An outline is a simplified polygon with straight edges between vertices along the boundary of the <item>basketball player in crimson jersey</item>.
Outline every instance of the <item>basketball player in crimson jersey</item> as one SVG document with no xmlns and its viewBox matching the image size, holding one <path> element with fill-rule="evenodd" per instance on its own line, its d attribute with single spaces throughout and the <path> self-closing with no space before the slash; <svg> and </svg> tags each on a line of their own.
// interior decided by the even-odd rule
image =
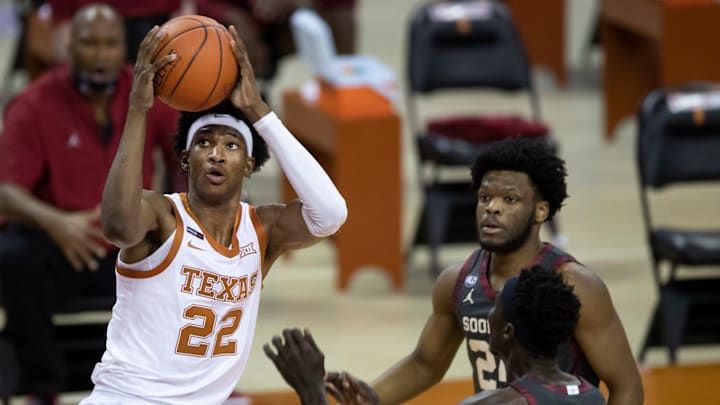
<svg viewBox="0 0 720 405">
<path fill-rule="evenodd" d="M 508 369 L 510 386 L 503 389 L 484 391 L 463 401 L 461 405 L 524 404 L 547 405 L 605 405 L 605 400 L 600 391 L 585 379 L 561 371 L 556 358 L 560 345 L 571 339 L 579 318 L 580 302 L 573 292 L 573 288 L 564 283 L 562 276 L 555 271 L 537 265 L 507 280 L 487 318 L 491 329 L 490 350 L 501 357 Z"/>
<path fill-rule="evenodd" d="M 556 271 L 536 266 L 507 280 L 489 313 L 488 321 L 491 326 L 490 350 L 501 357 L 508 366 L 511 382 L 508 388 L 484 391 L 464 400 L 461 405 L 515 404 L 520 405 L 605 405 L 605 399 L 597 388 L 584 379 L 561 371 L 556 358 L 560 345 L 571 339 L 579 318 L 580 303 L 573 291 Z M 297 329 L 286 329 L 263 348 L 285 380 L 299 395 L 303 405 L 318 405 L 327 404 L 323 379 L 325 375 L 324 357 L 309 331 L 301 332 Z M 326 378 L 331 384 L 331 393 L 341 403 L 359 403 L 363 405 L 377 405 L 377 397 L 368 398 L 364 401 L 353 401 L 352 395 L 355 390 L 370 389 L 362 382 L 337 373 L 329 373 Z"/>
<path fill-rule="evenodd" d="M 476 392 L 506 387 L 510 380 L 505 364 L 490 351 L 490 329 L 488 314 L 505 282 L 523 269 L 536 264 L 558 271 L 573 289 L 581 303 L 580 317 L 572 341 L 559 349 L 559 362 L 562 370 L 579 375 L 596 385 L 601 379 L 608 387 L 610 405 L 634 405 L 642 403 L 643 397 L 641 379 L 622 325 L 603 281 L 568 254 L 539 239 L 540 227 L 558 211 L 567 195 L 564 163 L 541 141 L 518 138 L 496 143 L 477 158 L 471 172 L 478 199 L 476 217 L 481 248 L 470 255 L 464 264 L 447 269 L 437 279 L 432 292 L 433 310 L 412 353 L 399 361 L 374 382 L 371 389 L 361 390 L 351 396 L 359 398 L 371 398 L 376 395 L 383 404 L 402 403 L 420 394 L 441 380 L 451 363 L 461 343 L 465 341 L 473 373 Z"/>
<path fill-rule="evenodd" d="M 181 115 L 177 142 L 179 146 L 181 167 L 188 175 L 189 189 L 187 194 L 162 195 L 141 188 L 141 166 L 147 111 L 154 104 L 153 77 L 159 69 L 174 59 L 172 54 L 151 63 L 156 46 L 167 34 L 154 27 L 144 39 L 139 52 L 128 115 L 121 143 L 107 180 L 102 202 L 102 226 L 105 237 L 121 248 L 116 268 L 117 299 L 108 328 L 106 351 L 93 373 L 94 391 L 82 404 L 218 404 L 225 400 L 236 385 L 247 362 L 257 317 L 262 282 L 274 261 L 286 251 L 311 245 L 337 231 L 347 216 L 345 201 L 321 167 L 290 133 L 260 97 L 245 47 L 234 28 L 230 29 L 233 49 L 239 68 L 239 81 L 229 101 L 205 112 Z M 289 203 L 254 207 L 240 201 L 243 181 L 268 158 L 268 147 L 273 153 L 300 198 Z"/>
</svg>

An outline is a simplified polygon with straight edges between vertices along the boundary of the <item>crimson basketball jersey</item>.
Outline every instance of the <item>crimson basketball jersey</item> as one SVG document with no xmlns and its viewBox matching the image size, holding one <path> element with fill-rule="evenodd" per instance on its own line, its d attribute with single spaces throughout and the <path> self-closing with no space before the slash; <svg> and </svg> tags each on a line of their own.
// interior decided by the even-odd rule
<svg viewBox="0 0 720 405">
<path fill-rule="evenodd" d="M 489 267 L 490 253 L 481 249 L 473 253 L 465 262 L 458 276 L 453 293 L 453 303 L 457 320 L 465 335 L 468 355 L 473 371 L 475 392 L 507 387 L 507 367 L 501 359 L 490 351 L 490 328 L 488 319 L 489 311 L 494 305 L 497 293 L 491 288 Z M 574 340 L 559 347 L 558 359 L 561 369 L 566 372 L 581 376 L 596 386 L 600 381 Z M 528 266 L 539 265 L 551 269 L 558 269 L 567 262 L 577 262 L 573 257 L 550 244 L 544 243 L 542 249 Z"/>
<path fill-rule="evenodd" d="M 566 385 L 551 384 L 543 382 L 533 375 L 526 374 L 509 384 L 513 389 L 521 394 L 526 400 L 529 405 L 605 405 L 606 401 L 598 388 L 592 385 L 580 377 L 580 384 Z"/>
<path fill-rule="evenodd" d="M 176 230 L 154 253 L 137 263 L 124 263 L 119 257 L 117 264 L 117 298 L 108 328 L 106 351 L 92 373 L 95 389 L 83 404 L 110 403 L 137 404 L 158 403 L 181 404 L 220 404 L 229 396 L 243 372 L 249 355 L 258 313 L 262 281 L 262 262 L 265 246 L 263 227 L 253 207 L 241 202 L 235 221 L 231 246 L 220 246 L 203 227 L 192 212 L 185 194 L 166 195 L 175 207 Z"/>
</svg>

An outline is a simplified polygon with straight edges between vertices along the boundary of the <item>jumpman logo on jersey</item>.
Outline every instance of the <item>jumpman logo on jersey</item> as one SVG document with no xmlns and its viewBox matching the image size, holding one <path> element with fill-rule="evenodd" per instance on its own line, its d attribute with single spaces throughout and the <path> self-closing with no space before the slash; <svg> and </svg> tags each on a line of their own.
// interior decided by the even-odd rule
<svg viewBox="0 0 720 405">
<path fill-rule="evenodd" d="M 468 293 L 464 299 L 463 299 L 462 303 L 464 303 L 469 302 L 472 306 L 474 303 L 474 302 L 472 298 L 472 295 L 474 291 L 474 288 L 472 288 Z"/>
</svg>

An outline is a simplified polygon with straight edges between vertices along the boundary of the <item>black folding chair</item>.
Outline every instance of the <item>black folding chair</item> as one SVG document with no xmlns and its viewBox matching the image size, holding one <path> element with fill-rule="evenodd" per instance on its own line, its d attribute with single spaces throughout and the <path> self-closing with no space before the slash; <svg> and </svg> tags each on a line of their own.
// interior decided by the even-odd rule
<svg viewBox="0 0 720 405">
<path fill-rule="evenodd" d="M 676 351 L 681 344 L 720 343 L 720 271 L 700 275 L 680 268 L 698 266 L 720 266 L 720 229 L 700 229 L 691 226 L 669 227 L 658 225 L 658 215 L 653 215 L 651 191 L 656 198 L 674 185 L 702 182 L 720 184 L 720 87 L 704 84 L 693 84 L 680 89 L 659 89 L 647 96 L 639 113 L 636 155 L 643 217 L 653 266 L 653 278 L 660 294 L 639 355 L 640 362 L 644 360 L 647 350 L 653 346 L 667 346 L 671 363 L 676 363 Z M 682 206 L 676 210 L 693 210 L 693 198 L 689 194 Z M 720 202 L 717 209 L 720 216 Z"/>
<path fill-rule="evenodd" d="M 432 2 L 419 6 L 411 17 L 408 42 L 406 99 L 409 125 L 417 143 L 420 165 L 420 176 L 424 193 L 424 207 L 412 247 L 425 244 L 430 248 L 432 273 L 439 274 L 438 250 L 441 244 L 478 242 L 475 217 L 476 193 L 471 187 L 469 170 L 462 180 L 443 180 L 440 172 L 448 168 L 468 168 L 481 149 L 505 136 L 525 136 L 544 137 L 551 143 L 546 126 L 540 124 L 539 98 L 533 85 L 529 61 L 507 6 L 501 2 L 490 0 L 474 1 Z M 472 126 L 478 115 L 447 117 L 424 126 L 420 121 L 418 108 L 419 99 L 431 96 L 451 94 L 460 90 L 492 90 L 508 92 L 526 92 L 529 97 L 532 121 L 517 117 L 518 131 L 508 126 L 509 134 L 488 131 L 486 126 L 478 125 L 474 132 Z M 532 128 L 533 132 L 521 133 L 524 127 Z M 462 128 L 462 134 L 455 133 L 454 128 Z M 495 120 L 508 118 L 495 116 Z"/>
</svg>

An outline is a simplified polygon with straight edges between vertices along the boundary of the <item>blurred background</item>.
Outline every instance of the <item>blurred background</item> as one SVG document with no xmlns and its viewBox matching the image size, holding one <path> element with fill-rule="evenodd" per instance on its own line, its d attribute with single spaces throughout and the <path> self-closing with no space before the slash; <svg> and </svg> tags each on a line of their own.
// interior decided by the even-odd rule
<svg viewBox="0 0 720 405">
<path fill-rule="evenodd" d="M 531 58 L 533 83 L 539 99 L 541 116 L 558 145 L 559 154 L 567 161 L 569 197 L 559 215 L 559 233 L 543 232 L 545 239 L 563 244 L 564 249 L 602 277 L 608 287 L 636 357 L 638 357 L 659 298 L 642 210 L 636 160 L 637 114 L 642 98 L 656 88 L 698 81 L 720 81 L 720 68 L 699 41 L 682 35 L 651 19 L 677 12 L 684 20 L 675 24 L 699 25 L 704 36 L 717 39 L 712 30 L 720 25 L 720 6 L 714 2 L 627 0 L 637 7 L 623 6 L 621 0 L 562 0 L 542 2 L 507 1 Z M 261 350 L 261 345 L 287 327 L 309 328 L 325 354 L 327 370 L 345 369 L 364 379 L 371 381 L 413 348 L 431 309 L 430 295 L 435 275 L 427 245 L 414 243 L 423 208 L 423 175 L 415 135 L 408 126 L 407 107 L 403 94 L 407 91 L 407 49 L 410 18 L 424 1 L 410 0 L 358 0 L 353 8 L 356 31 L 354 54 L 373 56 L 394 73 L 397 87 L 390 114 L 399 118 L 400 130 L 386 136 L 399 139 L 397 158 L 401 182 L 399 197 L 385 195 L 380 186 L 371 198 L 391 206 L 398 203 L 401 267 L 390 270 L 368 264 L 348 278 L 347 289 L 339 289 L 340 254 L 373 257 L 373 248 L 344 245 L 345 252 L 339 252 L 340 241 L 329 240 L 278 260 L 265 282 L 251 359 L 237 389 L 245 394 L 287 391 L 288 387 Z M 664 224 L 720 230 L 720 189 L 714 184 L 679 185 L 652 195 L 653 214 L 664 219 Z M 530 116 L 526 93 L 510 94 L 490 89 L 486 91 L 458 91 L 447 96 L 425 97 L 420 104 L 420 121 L 458 111 Z M 27 85 L 28 73 L 14 65 L 22 27 L 12 16 L 18 3 L 0 0 L 0 76 L 3 104 Z M 282 118 L 285 93 L 311 89 L 316 72 L 295 53 L 280 58 L 274 78 L 266 81 L 266 96 Z M 256 205 L 284 199 L 283 180 L 274 158 L 247 183 L 247 199 Z M 677 352 L 677 365 L 720 364 L 719 333 L 700 339 L 711 344 L 683 344 Z M 464 260 L 476 247 L 476 243 L 442 244 L 437 258 L 442 267 Z M 109 311 L 82 311 L 56 316 L 55 322 L 69 325 L 107 322 Z M 461 348 L 444 380 L 469 381 L 473 376 L 465 353 Z M 667 349 L 661 344 L 650 349 L 640 367 L 644 370 L 670 365 Z M 356 149 L 354 157 L 368 165 L 385 167 L 386 153 L 379 162 L 376 149 Z M 717 267 L 701 266 L 692 276 L 718 278 Z M 83 391 L 62 393 L 61 403 L 73 404 L 83 397 Z M 371 185 L 384 179 L 359 173 L 351 180 Z M 467 168 L 455 168 L 442 175 L 459 178 L 470 176 Z M 694 67 L 694 51 L 715 74 Z M 388 231 L 383 223 L 368 224 L 379 236 Z M 609 61 L 605 43 L 598 38 L 608 38 L 615 59 Z M 394 286 L 390 274 L 402 273 L 402 281 Z M 692 20 L 692 7 L 700 8 L 698 20 Z M 717 333 L 717 318 L 706 320 Z M 713 28 L 707 15 L 719 18 Z M 246 403 L 262 403 L 253 395 Z M 599 28 L 602 20 L 607 21 L 606 32 Z M 291 128 L 302 126 L 302 121 L 294 121 Z M 13 403 L 25 403 L 19 395 Z"/>
</svg>

